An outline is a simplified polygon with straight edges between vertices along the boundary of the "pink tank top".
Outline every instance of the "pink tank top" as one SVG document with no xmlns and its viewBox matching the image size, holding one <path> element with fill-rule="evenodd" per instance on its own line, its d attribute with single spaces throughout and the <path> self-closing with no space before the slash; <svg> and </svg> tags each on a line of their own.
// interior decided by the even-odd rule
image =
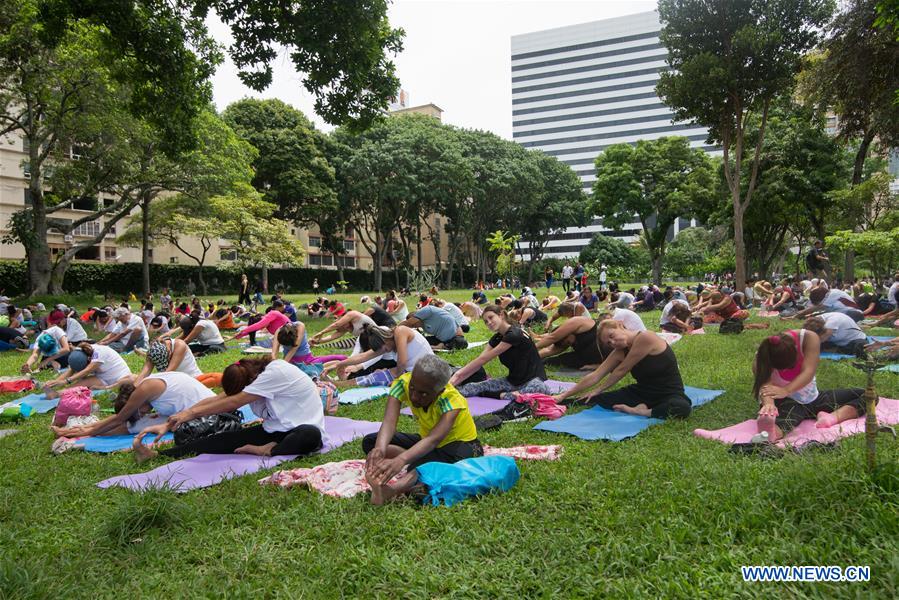
<svg viewBox="0 0 899 600">
<path fill-rule="evenodd" d="M 793 338 L 797 348 L 797 357 L 795 365 L 787 369 L 777 370 L 778 374 L 784 381 L 789 382 L 793 381 L 800 373 L 802 369 L 804 358 L 802 350 L 802 339 L 795 329 L 787 332 Z"/>
</svg>

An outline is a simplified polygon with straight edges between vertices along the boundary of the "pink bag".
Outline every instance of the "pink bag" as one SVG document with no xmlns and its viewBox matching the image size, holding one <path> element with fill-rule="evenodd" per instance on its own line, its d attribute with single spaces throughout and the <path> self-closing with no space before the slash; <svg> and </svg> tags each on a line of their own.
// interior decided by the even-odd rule
<svg viewBox="0 0 899 600">
<path fill-rule="evenodd" d="M 516 401 L 520 403 L 529 404 L 533 410 L 534 416 L 541 417 L 545 417 L 551 420 L 561 417 L 567 410 L 566 406 L 557 404 L 552 396 L 537 393 L 535 394 L 520 394 L 516 397 Z"/>
<path fill-rule="evenodd" d="M 57 426 L 65 426 L 69 416 L 86 416 L 91 414 L 92 403 L 93 399 L 90 390 L 86 387 L 82 386 L 78 386 L 61 391 L 58 405 L 54 414 L 53 424 Z"/>
</svg>

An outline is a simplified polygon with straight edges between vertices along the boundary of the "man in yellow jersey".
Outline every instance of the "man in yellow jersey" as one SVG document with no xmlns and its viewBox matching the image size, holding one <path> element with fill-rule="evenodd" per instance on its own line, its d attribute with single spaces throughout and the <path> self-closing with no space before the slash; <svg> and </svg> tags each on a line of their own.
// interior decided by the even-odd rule
<svg viewBox="0 0 899 600">
<path fill-rule="evenodd" d="M 409 492 L 419 481 L 414 467 L 430 462 L 454 463 L 464 459 L 483 455 L 483 450 L 477 438 L 477 431 L 465 398 L 448 382 L 452 373 L 451 367 L 435 355 L 426 355 L 417 361 L 413 371 L 397 378 L 393 383 L 389 393 L 383 421 L 378 433 L 366 435 L 361 442 L 366 456 L 366 477 L 372 488 L 372 504 L 382 504 L 398 495 Z M 419 434 L 397 433 L 396 428 L 402 404 L 410 407 L 419 427 Z M 391 486 L 386 484 L 407 465 L 412 469 Z"/>
</svg>

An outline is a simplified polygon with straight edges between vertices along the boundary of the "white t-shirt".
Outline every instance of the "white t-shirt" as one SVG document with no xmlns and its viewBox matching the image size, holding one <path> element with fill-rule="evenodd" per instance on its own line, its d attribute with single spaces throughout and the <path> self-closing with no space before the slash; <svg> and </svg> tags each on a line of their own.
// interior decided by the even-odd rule
<svg viewBox="0 0 899 600">
<path fill-rule="evenodd" d="M 832 334 L 828 341 L 834 345 L 841 346 L 848 344 L 856 340 L 866 340 L 867 336 L 859 327 L 853 319 L 845 314 L 838 312 L 831 312 L 820 315 L 824 321 L 826 329 L 832 330 Z"/>
<path fill-rule="evenodd" d="M 562 270 L 562 278 L 567 279 L 571 277 L 573 273 L 573 268 L 569 265 L 565 265 Z"/>
<path fill-rule="evenodd" d="M 99 363 L 100 366 L 93 372 L 105 385 L 112 385 L 124 377 L 131 375 L 131 371 L 126 363 L 119 354 L 107 346 L 97 345 L 93 346 L 94 352 L 90 361 L 92 363 Z"/>
<path fill-rule="evenodd" d="M 612 317 L 612 319 L 623 323 L 625 327 L 629 330 L 638 332 L 642 331 L 646 331 L 646 327 L 641 318 L 634 312 L 630 310 L 621 308 L 616 308 Z"/>
<path fill-rule="evenodd" d="M 143 318 L 135 314 L 131 314 L 127 325 L 123 328 L 132 330 L 129 336 L 126 337 L 121 340 L 126 346 L 133 343 L 137 343 L 142 338 L 146 344 L 149 337 Z"/>
<path fill-rule="evenodd" d="M 193 377 L 178 371 L 151 374 L 146 379 L 155 379 L 163 381 L 166 385 L 165 391 L 150 403 L 156 413 L 163 416 L 170 416 L 187 409 L 193 406 L 202 400 L 217 395 L 212 390 L 201 383 Z"/>
<path fill-rule="evenodd" d="M 897 306 L 896 293 L 899 289 L 899 282 L 894 282 L 890 287 L 888 291 L 887 298 L 888 302 L 890 302 L 894 307 Z"/>
<path fill-rule="evenodd" d="M 242 390 L 246 393 L 260 396 L 262 399 L 249 403 L 253 413 L 263 419 L 263 429 L 268 433 L 289 431 L 300 425 L 307 424 L 317 427 L 325 439 L 324 414 L 321 398 L 317 387 L 307 375 L 295 366 L 279 359 L 271 361 L 257 379 Z"/>
<path fill-rule="evenodd" d="M 459 307 L 454 304 L 450 302 L 446 302 L 443 307 L 445 310 L 451 314 L 456 322 L 456 324 L 460 326 L 469 324 L 468 320 L 461 311 Z"/>
<path fill-rule="evenodd" d="M 660 319 L 660 325 L 664 325 L 671 322 L 669 315 L 675 304 L 679 304 L 684 305 L 688 310 L 690 306 L 688 302 L 684 300 L 673 298 L 663 308 Z"/>
<path fill-rule="evenodd" d="M 834 289 L 828 291 L 821 304 L 821 305 L 829 308 L 842 310 L 853 306 L 845 304 L 840 300 L 845 300 L 854 304 L 854 299 L 846 293 L 840 290 Z"/>
<path fill-rule="evenodd" d="M 69 342 L 73 344 L 87 340 L 87 335 L 80 322 L 76 319 L 69 317 L 66 321 L 66 336 Z"/>
<path fill-rule="evenodd" d="M 201 369 L 197 366 L 195 355 L 188 349 L 187 349 L 175 372 L 183 373 L 192 377 L 195 377 L 203 374 Z"/>
<path fill-rule="evenodd" d="M 625 309 L 631 305 L 634 302 L 635 298 L 632 294 L 625 292 L 621 292 L 618 297 L 617 302 L 612 306 L 616 306 Z"/>
<path fill-rule="evenodd" d="M 407 360 L 405 367 L 405 372 L 411 372 L 416 362 L 422 357 L 428 354 L 433 354 L 433 349 L 424 336 L 416 330 L 412 330 L 414 335 L 413 340 L 411 340 L 407 346 Z"/>
<path fill-rule="evenodd" d="M 195 339 L 195 342 L 204 345 L 210 345 L 223 344 L 224 342 L 219 329 L 216 323 L 210 320 L 203 319 L 197 322 L 195 326 L 201 328 L 201 330 Z"/>
<path fill-rule="evenodd" d="M 115 334 L 122 330 L 122 326 L 116 319 L 110 318 L 105 325 L 104 324 L 100 329 L 108 334 Z"/>
<path fill-rule="evenodd" d="M 600 273 L 599 278 L 600 282 L 604 283 L 606 281 L 607 277 L 607 272 L 604 270 L 603 269 Z"/>
<path fill-rule="evenodd" d="M 41 335 L 46 334 L 53 338 L 55 340 L 57 347 L 57 351 L 60 351 L 62 348 L 61 340 L 63 337 L 67 337 L 65 332 L 58 326 L 53 326 L 48 328 L 39 334 L 35 340 L 33 347 L 37 347 L 37 340 Z"/>
</svg>

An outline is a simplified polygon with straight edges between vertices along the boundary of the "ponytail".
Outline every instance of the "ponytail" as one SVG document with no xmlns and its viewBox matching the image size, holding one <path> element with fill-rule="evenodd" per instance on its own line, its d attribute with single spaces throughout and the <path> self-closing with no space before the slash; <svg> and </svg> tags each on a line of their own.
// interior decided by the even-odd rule
<svg viewBox="0 0 899 600">
<path fill-rule="evenodd" d="M 378 352 L 382 350 L 388 341 L 393 341 L 394 337 L 394 330 L 389 328 L 370 324 L 365 324 L 359 337 L 360 350 L 365 351 L 370 351 Z"/>
<path fill-rule="evenodd" d="M 262 357 L 253 359 L 243 359 L 230 365 L 224 370 L 222 378 L 222 387 L 224 392 L 229 396 L 237 394 L 254 381 L 265 369 L 272 360 L 270 357 Z"/>
<path fill-rule="evenodd" d="M 753 396 L 758 399 L 761 387 L 768 383 L 775 369 L 786 369 L 794 366 L 798 357 L 798 350 L 793 337 L 785 332 L 780 334 L 769 336 L 762 341 L 756 354 L 755 363 L 755 378 L 753 388 Z"/>
</svg>

